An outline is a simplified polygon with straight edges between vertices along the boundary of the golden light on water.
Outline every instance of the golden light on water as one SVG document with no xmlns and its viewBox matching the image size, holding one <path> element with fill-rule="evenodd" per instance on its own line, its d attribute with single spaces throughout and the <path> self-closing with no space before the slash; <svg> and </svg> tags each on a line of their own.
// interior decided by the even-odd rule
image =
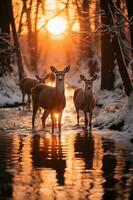
<svg viewBox="0 0 133 200">
<path fill-rule="evenodd" d="M 54 35 L 58 35 L 63 34 L 67 29 L 67 25 L 68 27 L 67 21 L 62 17 L 57 17 L 52 19 L 48 22 L 47 27 L 48 31 L 52 34 Z"/>
<path fill-rule="evenodd" d="M 114 140 L 108 143 L 105 143 L 107 139 L 104 139 L 100 132 L 94 132 L 91 136 L 82 131 L 72 130 L 63 130 L 61 137 L 57 134 L 51 134 L 48 132 L 42 135 L 38 133 L 35 135 L 28 134 L 22 135 L 16 133 L 5 135 L 0 135 L 0 141 L 5 142 L 1 145 L 2 153 L 2 162 L 6 164 L 6 173 L 2 174 L 6 177 L 6 185 L 10 183 L 12 187 L 12 196 L 14 200 L 20 199 L 22 200 L 29 199 L 33 200 L 35 197 L 39 200 L 44 199 L 50 200 L 54 198 L 58 200 L 62 199 L 66 200 L 70 199 L 74 200 L 79 199 L 85 199 L 96 200 L 102 200 L 107 193 L 106 188 L 119 194 L 123 188 L 123 184 L 125 183 L 124 194 L 129 200 L 130 196 L 127 195 L 131 192 L 132 186 L 132 177 L 128 177 L 126 182 L 122 183 L 122 177 L 124 177 L 124 172 L 126 164 L 126 160 L 124 156 L 127 151 L 125 148 L 123 150 L 123 143 L 118 142 L 114 144 Z M 110 178 L 117 181 L 110 187 L 106 186 Z M 108 146 L 112 146 L 111 152 L 108 150 Z M 27 116 L 23 116 L 25 117 L 27 122 Z M 120 200 L 121 198 L 121 192 L 120 194 Z"/>
</svg>

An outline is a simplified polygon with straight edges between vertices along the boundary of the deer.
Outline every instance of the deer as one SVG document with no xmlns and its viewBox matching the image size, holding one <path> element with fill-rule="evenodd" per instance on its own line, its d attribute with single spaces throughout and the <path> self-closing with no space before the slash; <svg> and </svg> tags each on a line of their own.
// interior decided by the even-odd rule
<svg viewBox="0 0 133 200">
<path fill-rule="evenodd" d="M 29 110 L 30 110 L 31 100 L 31 89 L 37 85 L 37 84 L 41 83 L 45 83 L 46 79 L 47 79 L 52 75 L 50 74 L 46 75 L 45 77 L 41 77 L 38 75 L 35 76 L 36 78 L 37 79 L 33 78 L 25 77 L 21 80 L 20 84 L 20 88 L 22 93 L 22 99 L 23 111 L 24 109 L 24 103 L 25 95 L 29 96 L 28 97 L 28 102 L 27 102 Z"/>
<path fill-rule="evenodd" d="M 88 118 L 87 113 L 89 113 L 89 121 L 90 133 L 92 130 L 92 117 L 94 109 L 96 105 L 96 99 L 93 93 L 93 80 L 94 82 L 97 78 L 97 76 L 96 74 L 90 79 L 85 78 L 85 76 L 81 75 L 80 76 L 81 81 L 84 81 L 85 85 L 85 86 L 84 90 L 83 88 L 79 88 L 74 91 L 74 94 L 73 99 L 75 107 L 77 114 L 77 123 L 79 126 L 79 112 L 81 109 L 84 113 L 84 116 L 85 128 L 87 131 L 88 123 Z"/>
<path fill-rule="evenodd" d="M 49 114 L 50 113 L 52 124 L 52 133 L 54 132 L 55 124 L 55 113 L 58 113 L 58 128 L 60 133 L 61 131 L 61 122 L 63 111 L 66 105 L 65 88 L 65 77 L 66 73 L 70 70 L 70 67 L 64 67 L 66 68 L 62 71 L 57 70 L 54 66 L 51 66 L 51 70 L 55 75 L 55 87 L 50 86 L 41 84 L 36 85 L 32 90 L 32 99 L 33 107 L 32 124 L 32 128 L 34 131 L 35 118 L 39 107 L 43 108 L 45 110 L 42 117 L 42 125 L 44 129 L 45 127 L 45 122 Z"/>
</svg>

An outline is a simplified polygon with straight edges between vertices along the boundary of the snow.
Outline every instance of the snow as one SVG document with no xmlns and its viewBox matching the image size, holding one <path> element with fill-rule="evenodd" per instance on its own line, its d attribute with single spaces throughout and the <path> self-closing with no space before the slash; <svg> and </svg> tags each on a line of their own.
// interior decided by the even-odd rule
<svg viewBox="0 0 133 200">
<path fill-rule="evenodd" d="M 17 75 L 16 77 L 13 73 L 12 75 L 4 76 L 5 77 L 0 77 L 0 107 L 8 105 L 14 105 L 16 103 L 20 103 L 21 101 L 21 92 L 19 88 L 18 80 L 16 79 Z"/>
<path fill-rule="evenodd" d="M 123 111 L 120 115 L 120 118 L 124 120 L 125 122 L 123 127 L 123 131 L 127 131 L 128 132 L 133 133 L 133 92 L 132 92 L 128 100 L 128 104 L 127 105 Z"/>
<path fill-rule="evenodd" d="M 113 127 L 117 127 L 117 126 L 119 127 L 115 129 L 117 130 L 118 129 L 122 131 L 127 132 L 132 134 L 133 130 L 133 91 L 131 94 L 129 98 L 124 95 L 119 96 L 115 95 L 118 93 L 112 92 L 114 93 L 107 91 L 103 91 L 101 95 L 100 97 L 99 95 L 99 104 L 102 104 L 102 106 L 98 114 L 94 120 L 94 126 L 98 127 L 100 129 L 102 128 L 107 129 L 111 128 L 113 125 Z"/>
</svg>

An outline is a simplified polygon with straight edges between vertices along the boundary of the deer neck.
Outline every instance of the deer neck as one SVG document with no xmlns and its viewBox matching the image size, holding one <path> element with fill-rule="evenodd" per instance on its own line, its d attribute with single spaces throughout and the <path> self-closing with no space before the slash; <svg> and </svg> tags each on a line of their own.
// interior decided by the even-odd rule
<svg viewBox="0 0 133 200">
<path fill-rule="evenodd" d="M 93 96 L 92 89 L 88 90 L 85 90 L 84 93 L 84 109 L 88 111 L 89 110 L 90 110 L 91 105 Z"/>
<path fill-rule="evenodd" d="M 91 99 L 91 98 L 93 95 L 92 88 L 89 90 L 85 90 L 84 95 L 84 97 L 85 101 L 89 99 Z"/>
<path fill-rule="evenodd" d="M 58 79 L 56 82 L 56 88 L 55 86 L 56 94 L 58 99 L 64 99 L 64 95 L 65 97 L 64 92 L 65 92 L 64 81 L 61 81 L 61 83 Z"/>
</svg>

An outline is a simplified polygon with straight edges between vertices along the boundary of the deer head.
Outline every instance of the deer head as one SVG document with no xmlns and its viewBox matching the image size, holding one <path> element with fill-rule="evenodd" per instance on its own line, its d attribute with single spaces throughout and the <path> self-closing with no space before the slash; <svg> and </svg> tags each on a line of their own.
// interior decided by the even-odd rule
<svg viewBox="0 0 133 200">
<path fill-rule="evenodd" d="M 69 66 L 64 69 L 63 71 L 59 71 L 53 66 L 51 66 L 51 71 L 55 74 L 56 78 L 56 81 L 59 82 L 63 82 L 64 80 L 65 75 L 70 69 L 70 67 Z"/>
<path fill-rule="evenodd" d="M 80 78 L 83 82 L 84 80 L 85 86 L 85 90 L 88 91 L 86 90 L 91 90 L 93 85 L 93 80 L 94 82 L 97 78 L 97 75 L 96 74 L 90 79 L 85 78 L 85 76 L 81 75 L 80 74 Z"/>
<path fill-rule="evenodd" d="M 36 79 L 41 83 L 45 83 L 45 81 L 49 78 L 51 74 L 48 74 L 44 77 L 40 77 L 39 75 L 35 75 Z"/>
</svg>

